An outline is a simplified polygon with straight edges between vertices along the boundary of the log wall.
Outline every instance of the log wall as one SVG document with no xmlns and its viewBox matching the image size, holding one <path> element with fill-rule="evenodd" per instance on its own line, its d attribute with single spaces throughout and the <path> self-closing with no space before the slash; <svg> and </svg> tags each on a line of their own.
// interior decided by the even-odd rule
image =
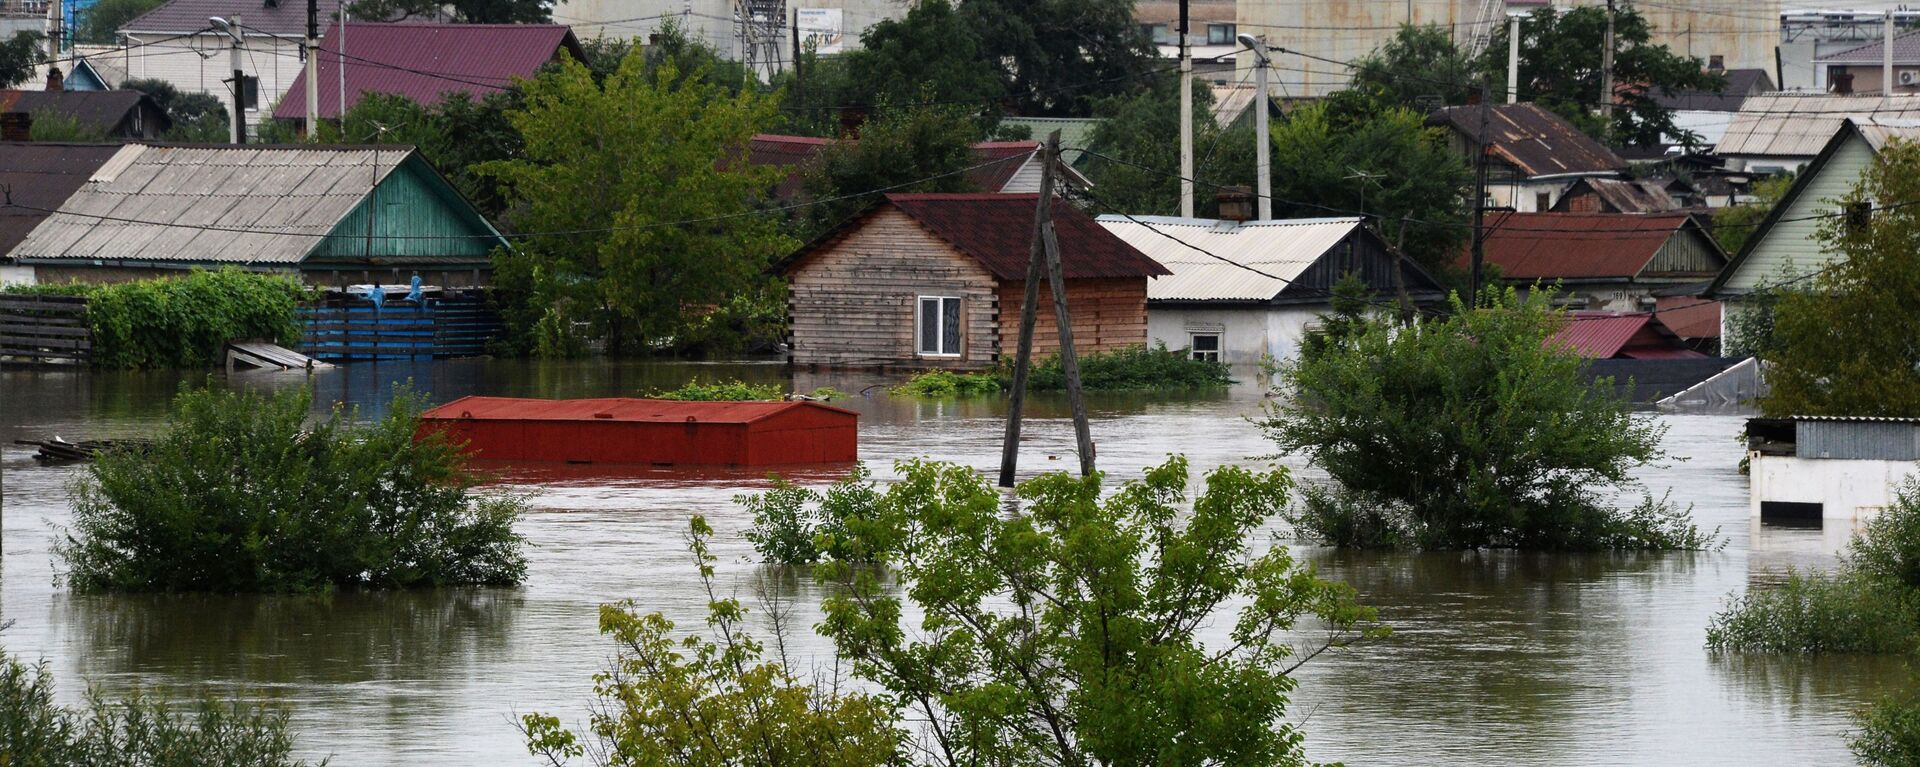
<svg viewBox="0 0 1920 767">
<path fill-rule="evenodd" d="M 1148 337 L 1146 307 L 1147 277 L 1068 280 L 1067 296 L 1073 325 L 1076 353 L 1083 354 L 1099 351 L 1113 351 L 1129 346 L 1144 345 Z M 1006 355 L 1016 353 L 1021 308 L 1024 300 L 1024 281 L 1007 281 L 999 287 L 999 301 L 1002 308 L 999 320 Z M 1039 358 L 1060 351 L 1050 285 L 1040 284 L 1038 312 L 1035 328 L 1035 357 Z"/>
</svg>

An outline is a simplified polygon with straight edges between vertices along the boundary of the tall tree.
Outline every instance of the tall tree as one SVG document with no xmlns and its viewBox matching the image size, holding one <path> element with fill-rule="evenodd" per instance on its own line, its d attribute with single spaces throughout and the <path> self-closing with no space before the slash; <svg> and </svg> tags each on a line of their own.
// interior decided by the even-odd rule
<svg viewBox="0 0 1920 767">
<path fill-rule="evenodd" d="M 845 54 L 847 86 L 853 105 L 879 111 L 934 105 L 947 107 L 956 115 L 973 117 L 983 130 L 990 130 L 998 119 L 1006 92 L 993 58 L 967 16 L 944 0 L 926 0 L 912 7 L 902 19 L 880 21 L 862 34 L 862 49 Z"/>
<path fill-rule="evenodd" d="M 1773 348 L 1767 377 L 1771 392 L 1760 403 L 1768 414 L 1920 417 L 1920 349 L 1913 342 L 1920 332 L 1920 266 L 1912 256 L 1920 247 L 1920 175 L 1920 145 L 1897 140 L 1885 148 L 1838 207 L 1845 214 L 1820 221 L 1817 238 L 1837 258 L 1824 270 L 1812 274 L 1802 290 L 1781 291 L 1773 310 Z"/>
<path fill-rule="evenodd" d="M 11 38 L 0 42 L 0 87 L 11 87 L 32 78 L 37 73 L 37 66 L 41 60 L 43 51 L 40 34 L 22 31 Z"/>
<path fill-rule="evenodd" d="M 167 115 L 171 123 L 166 139 L 187 143 L 225 143 L 229 136 L 229 110 L 217 97 L 202 93 L 183 93 L 168 81 L 150 78 L 133 78 L 120 83 L 121 89 L 141 91 L 150 97 Z"/>
<path fill-rule="evenodd" d="M 1672 111 L 1656 102 L 1655 96 L 1681 90 L 1716 90 L 1725 87 L 1725 77 L 1707 72 L 1701 58 L 1677 55 L 1666 46 L 1650 43 L 1652 26 L 1632 8 L 1620 9 L 1615 15 L 1614 112 L 1612 126 L 1604 125 L 1597 113 L 1603 82 L 1603 55 L 1607 9 L 1596 5 L 1564 10 L 1548 7 L 1537 9 L 1522 20 L 1519 97 L 1523 101 L 1536 102 L 1575 123 L 1592 136 L 1608 135 L 1614 145 L 1654 146 L 1662 142 L 1662 135 L 1685 139 L 1672 121 Z M 1495 94 L 1506 92 L 1509 28 L 1502 26 L 1477 64 Z"/>
<path fill-rule="evenodd" d="M 1477 72 L 1474 61 L 1456 46 L 1448 29 L 1439 26 L 1403 24 L 1392 39 L 1355 63 L 1352 86 L 1369 92 L 1385 102 L 1405 107 L 1425 109 L 1435 106 L 1466 103 Z"/>
<path fill-rule="evenodd" d="M 1174 78 L 1157 78 L 1155 86 L 1129 95 L 1108 97 L 1094 102 L 1094 116 L 1101 118 L 1088 139 L 1093 151 L 1084 161 L 1084 169 L 1094 184 L 1092 195 L 1098 208 L 1108 212 L 1134 214 L 1171 214 L 1179 211 L 1179 143 L 1169 139 L 1179 132 L 1178 86 Z M 1211 91 L 1204 83 L 1194 83 L 1196 178 L 1213 183 L 1236 182 L 1253 176 L 1251 167 L 1241 168 L 1253 155 L 1251 130 L 1223 130 L 1208 116 L 1212 101 Z M 1196 186 L 1197 214 L 1206 215 L 1215 209 L 1216 188 L 1201 183 Z"/>
<path fill-rule="evenodd" d="M 983 61 L 996 65 L 1010 99 L 1010 113 L 1031 116 L 1087 116 L 1097 98 L 1133 92 L 1158 62 L 1153 44 L 1134 19 L 1134 0 L 967 0 L 959 10 L 982 41 Z"/>
<path fill-rule="evenodd" d="M 943 192 L 976 191 L 963 171 L 971 165 L 970 147 L 980 135 L 963 113 L 952 108 L 922 107 L 910 110 L 885 113 L 864 126 L 857 141 L 844 141 L 824 149 L 806 176 L 804 190 L 808 196 L 821 202 L 807 209 L 804 238 L 823 232 L 876 201 L 879 189 L 906 192 Z"/>
<path fill-rule="evenodd" d="M 526 106 L 507 117 L 526 142 L 522 158 L 483 163 L 475 170 L 502 183 L 512 209 L 508 221 L 526 235 L 520 251 L 498 263 L 510 320 L 524 341 L 554 353 L 576 347 L 578 321 L 617 354 L 676 347 L 704 332 L 723 308 L 759 287 L 766 266 L 793 247 L 772 217 L 752 215 L 756 198 L 773 184 L 772 170 L 735 162 L 755 133 L 768 129 L 776 117 L 772 99 L 750 91 L 730 95 L 725 88 L 703 82 L 696 72 L 683 77 L 670 59 L 652 68 L 641 50 L 632 50 L 614 72 L 598 83 L 584 65 L 567 60 L 524 86 Z"/>
</svg>

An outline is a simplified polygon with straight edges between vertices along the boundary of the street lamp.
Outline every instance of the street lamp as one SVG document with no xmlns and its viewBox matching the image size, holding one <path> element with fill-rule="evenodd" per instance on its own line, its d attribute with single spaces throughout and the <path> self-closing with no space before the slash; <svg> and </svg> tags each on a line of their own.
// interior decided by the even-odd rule
<svg viewBox="0 0 1920 767">
<path fill-rule="evenodd" d="M 1251 50 L 1256 58 L 1256 86 L 1257 94 L 1253 104 L 1256 109 L 1256 126 L 1257 190 L 1258 220 L 1271 220 L 1271 192 L 1270 137 L 1268 127 L 1268 71 L 1270 60 L 1264 38 L 1242 33 L 1236 37 L 1239 44 Z"/>
<path fill-rule="evenodd" d="M 242 69 L 243 50 L 244 41 L 240 29 L 240 20 L 237 15 L 230 20 L 218 16 L 208 17 L 209 25 L 214 29 L 226 33 L 231 39 L 232 97 L 232 113 L 230 129 L 230 142 L 237 145 L 244 143 L 245 134 L 244 95 L 245 78 Z"/>
</svg>

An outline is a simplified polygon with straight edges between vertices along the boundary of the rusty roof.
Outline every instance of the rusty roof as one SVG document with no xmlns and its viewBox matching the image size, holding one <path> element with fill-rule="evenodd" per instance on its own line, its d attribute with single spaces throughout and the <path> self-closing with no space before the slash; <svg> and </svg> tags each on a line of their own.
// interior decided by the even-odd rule
<svg viewBox="0 0 1920 767">
<path fill-rule="evenodd" d="M 1533 177 L 1573 174 L 1606 174 L 1625 170 L 1628 164 L 1613 152 L 1561 117 L 1532 103 L 1494 105 L 1486 116 L 1491 139 L 1489 150 L 1497 157 Z M 1428 124 L 1449 127 L 1476 142 L 1480 141 L 1480 128 L 1483 106 L 1457 106 L 1438 109 L 1428 119 Z"/>
<path fill-rule="evenodd" d="M 1708 338 L 1719 338 L 1721 334 L 1722 307 L 1720 302 L 1693 296 L 1662 296 L 1656 298 L 1655 308 L 1662 322 L 1679 337 L 1685 339 Z"/>
<path fill-rule="evenodd" d="M 1568 349 L 1587 359 L 1609 359 L 1618 357 L 1636 359 L 1661 359 L 1698 358 L 1707 356 L 1682 346 L 1655 314 L 1643 312 L 1627 313 L 1575 311 L 1565 314 L 1561 327 L 1546 340 L 1545 344 Z"/>
<path fill-rule="evenodd" d="M 1662 183 L 1652 180 L 1636 180 L 1597 178 L 1580 178 L 1562 197 L 1555 209 L 1562 207 L 1583 187 L 1591 191 L 1610 208 L 1608 212 L 1627 213 L 1650 213 L 1672 211 L 1681 207 L 1673 198 Z"/>
<path fill-rule="evenodd" d="M 916 220 L 930 232 L 979 262 L 1001 280 L 1025 280 L 1033 234 L 1037 194 L 928 193 L 886 195 L 886 202 Z M 1054 225 L 1059 243 L 1064 277 L 1072 279 L 1168 276 L 1171 272 L 1067 202 L 1057 199 L 1052 207 Z"/>
<path fill-rule="evenodd" d="M 42 212 L 56 210 L 120 149 L 120 145 L 38 142 L 0 142 L 0 187 L 10 188 L 13 206 L 0 207 L 0 257 L 11 251 L 50 213 Z"/>
<path fill-rule="evenodd" d="M 589 421 L 748 424 L 800 408 L 813 408 L 858 417 L 854 411 L 808 401 L 786 401 L 702 402 L 632 398 L 546 399 L 480 396 L 467 396 L 428 410 L 420 416 L 427 420 Z"/>
<path fill-rule="evenodd" d="M 1604 213 L 1539 213 L 1503 212 L 1490 218 L 1485 243 L 1485 261 L 1499 265 L 1503 278 L 1527 282 L 1588 279 L 1632 279 L 1641 275 L 1666 242 L 1677 236 L 1685 236 L 1689 228 L 1705 236 L 1691 214 L 1683 212 L 1648 214 Z M 1470 254 L 1463 254 L 1458 261 L 1463 266 L 1470 263 Z"/>
<path fill-rule="evenodd" d="M 448 92 L 464 92 L 477 99 L 509 88 L 516 79 L 529 79 L 563 51 L 583 61 L 585 54 L 569 27 L 563 25 L 503 24 L 353 23 L 346 36 L 345 87 L 349 109 L 365 92 L 399 94 L 426 106 L 439 103 Z M 320 81 L 318 115 L 330 119 L 340 116 L 340 87 L 325 87 L 341 78 L 340 36 L 335 25 L 323 36 L 317 66 Z M 274 111 L 274 119 L 303 120 L 306 108 L 303 100 L 305 71 L 300 72 Z"/>
</svg>

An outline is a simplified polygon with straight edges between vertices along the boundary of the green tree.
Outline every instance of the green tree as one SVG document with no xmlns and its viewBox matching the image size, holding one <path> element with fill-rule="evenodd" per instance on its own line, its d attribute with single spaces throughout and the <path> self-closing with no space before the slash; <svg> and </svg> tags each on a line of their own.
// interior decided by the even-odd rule
<svg viewBox="0 0 1920 767">
<path fill-rule="evenodd" d="M 373 92 L 364 93 L 338 122 L 322 122 L 313 140 L 325 143 L 411 145 L 484 215 L 495 219 L 504 213 L 508 203 L 495 180 L 475 172 L 483 163 L 513 159 L 525 148 L 523 139 L 507 115 L 523 106 L 522 92 L 517 87 L 476 98 L 464 92 L 449 92 L 431 108 L 402 95 Z"/>
<path fill-rule="evenodd" d="M 970 146 L 980 138 L 976 127 L 961 111 L 951 108 L 923 107 L 883 114 L 864 127 L 857 141 L 838 142 L 824 149 L 806 172 L 803 189 L 811 199 L 823 201 L 806 209 L 803 240 L 825 231 L 875 203 L 882 193 L 871 191 L 883 189 L 900 192 L 946 192 L 977 191 L 964 171 L 972 165 Z"/>
<path fill-rule="evenodd" d="M 26 81 L 35 75 L 43 53 L 40 34 L 23 31 L 17 33 L 11 38 L 0 42 L 0 86 L 9 88 Z"/>
<path fill-rule="evenodd" d="M 1597 6 L 1586 6 L 1563 11 L 1549 6 L 1535 10 L 1522 20 L 1519 98 L 1548 108 L 1595 136 L 1606 136 L 1613 145 L 1655 146 L 1662 142 L 1662 135 L 1680 137 L 1683 132 L 1672 123 L 1672 111 L 1656 102 L 1656 95 L 1682 90 L 1717 90 L 1725 87 L 1725 77 L 1707 72 L 1700 58 L 1676 54 L 1667 47 L 1650 43 L 1652 27 L 1635 9 L 1623 8 L 1615 14 L 1616 53 L 1614 59 L 1615 105 L 1612 126 L 1603 125 L 1597 113 L 1602 87 L 1603 46 L 1607 9 Z M 1502 25 L 1477 64 L 1493 93 L 1505 93 L 1509 29 Z"/>
<path fill-rule="evenodd" d="M 29 140 L 43 142 L 98 143 L 108 141 L 107 131 L 100 126 L 83 123 L 76 115 L 43 108 L 30 114 Z"/>
<path fill-rule="evenodd" d="M 1920 266 L 1912 257 L 1920 248 L 1920 208 L 1910 202 L 1920 199 L 1920 145 L 1897 140 L 1885 148 L 1851 191 L 1836 203 L 1847 214 L 1820 220 L 1815 240 L 1834 257 L 1831 264 L 1802 283 L 1805 288 L 1780 292 L 1773 310 L 1773 353 L 1767 375 L 1770 391 L 1761 401 L 1762 409 L 1771 415 L 1920 416 L 1920 350 L 1911 342 L 1920 332 L 1920 314 L 1912 310 L 1920 300 Z"/>
<path fill-rule="evenodd" d="M 991 51 L 987 50 L 965 10 L 957 10 L 946 0 L 926 0 L 911 7 L 902 19 L 880 21 L 863 32 L 861 49 L 844 54 L 847 82 L 844 96 L 853 104 L 882 114 L 891 109 L 911 110 L 922 104 L 944 105 L 954 115 L 973 117 L 983 133 L 991 130 L 1000 115 L 1000 102 L 1007 93 Z"/>
<path fill-rule="evenodd" d="M 1170 215 L 1179 211 L 1179 145 L 1178 141 L 1179 115 L 1177 79 L 1157 78 L 1153 86 L 1129 94 L 1098 99 L 1093 105 L 1093 114 L 1100 119 L 1088 141 L 1095 153 L 1087 156 L 1082 168 L 1094 185 L 1092 195 L 1096 207 L 1105 212 Z M 1216 183 L 1239 180 L 1252 174 L 1238 165 L 1253 156 L 1251 130 L 1223 130 L 1207 115 L 1213 103 L 1211 89 L 1201 82 L 1194 83 L 1195 178 Z M 1214 187 L 1196 184 L 1196 215 L 1208 215 L 1216 209 Z"/>
<path fill-rule="evenodd" d="M 1160 63 L 1151 41 L 1134 20 L 1134 0 L 966 0 L 959 11 L 981 41 L 981 60 L 998 66 L 1011 113 L 1029 116 L 1087 116 L 1097 98 L 1133 92 Z"/>
<path fill-rule="evenodd" d="M 1683 517 L 1651 500 L 1624 514 L 1610 507 L 1606 490 L 1630 484 L 1632 470 L 1659 457 L 1662 429 L 1611 393 L 1611 380 L 1586 380 L 1579 356 L 1547 341 L 1567 318 L 1549 308 L 1547 290 L 1522 300 L 1509 291 L 1472 310 L 1455 300 L 1450 316 L 1403 326 L 1378 315 L 1363 325 L 1343 325 L 1343 336 L 1279 367 L 1280 381 L 1261 425 L 1283 450 L 1298 452 L 1329 474 L 1333 487 L 1311 490 L 1299 522 L 1306 531 L 1342 546 L 1406 546 L 1447 549 L 1499 546 L 1545 549 L 1696 548 L 1707 542 Z"/>
<path fill-rule="evenodd" d="M 150 97 L 167 114 L 172 125 L 166 136 L 167 140 L 185 143 L 225 143 L 229 137 L 229 108 L 216 97 L 202 93 L 182 93 L 171 83 L 163 80 L 146 78 L 132 78 L 121 83 L 120 89 L 141 91 Z"/>
<path fill-rule="evenodd" d="M 1364 211 L 1390 242 L 1402 242 L 1406 254 L 1433 272 L 1449 269 L 1467 235 L 1471 174 L 1462 160 L 1447 148 L 1441 129 L 1425 127 L 1422 115 L 1406 108 L 1388 107 L 1375 111 L 1372 106 L 1336 99 L 1300 108 L 1284 122 L 1272 126 L 1273 206 L 1277 218 L 1352 215 L 1351 211 Z"/>
<path fill-rule="evenodd" d="M 347 5 L 354 19 L 373 19 L 389 21 L 403 21 L 417 16 L 433 21 L 450 12 L 452 21 L 458 23 L 493 24 L 551 24 L 553 8 L 566 0 L 452 0 L 446 3 L 439 0 L 352 0 Z"/>
<path fill-rule="evenodd" d="M 1711 216 L 1712 234 L 1719 245 L 1729 254 L 1738 254 L 1744 247 L 1748 239 L 1793 184 L 1795 174 L 1787 173 L 1761 179 L 1753 185 L 1754 201 L 1714 209 Z"/>
<path fill-rule="evenodd" d="M 577 348 L 576 321 L 615 354 L 681 347 L 724 318 L 728 306 L 765 286 L 764 269 L 797 244 L 780 233 L 776 218 L 755 214 L 756 199 L 773 186 L 775 170 L 730 161 L 775 120 L 773 100 L 748 90 L 735 95 L 692 74 L 683 77 L 670 58 L 651 70 L 642 52 L 634 49 L 616 72 L 597 83 L 584 65 L 569 61 L 524 85 L 525 107 L 507 116 L 526 143 L 522 158 L 481 163 L 474 171 L 502 183 L 511 211 L 507 222 L 525 235 L 520 252 L 500 258 L 496 272 L 507 319 L 522 348 L 556 354 Z"/>
<path fill-rule="evenodd" d="M 96 0 L 76 12 L 75 41 L 80 43 L 106 45 L 118 42 L 118 30 L 134 19 L 162 5 L 165 0 Z"/>
<path fill-rule="evenodd" d="M 791 134 L 830 138 L 842 134 L 843 116 L 852 121 L 859 121 L 867 110 L 862 106 L 866 101 L 865 94 L 858 93 L 849 71 L 849 57 L 859 52 L 827 56 L 818 54 L 816 46 L 809 45 L 802 52 L 797 66 L 785 69 L 774 77 L 772 85 L 780 100 L 780 109 L 786 118 L 782 130 Z"/>
<path fill-rule="evenodd" d="M 1464 104 L 1472 91 L 1477 73 L 1474 62 L 1455 43 L 1449 29 L 1436 25 L 1402 24 L 1393 38 L 1355 63 L 1351 86 L 1380 98 L 1384 103 L 1424 110 L 1433 106 Z"/>
<path fill-rule="evenodd" d="M 72 587 L 83 592 L 312 592 L 344 587 L 403 588 L 451 585 L 512 585 L 524 578 L 526 563 L 512 526 L 526 505 L 518 498 L 493 494 L 468 498 L 480 479 L 466 471 L 460 447 L 435 431 L 415 438 L 424 399 L 401 392 L 382 417 L 354 426 L 339 407 L 328 418 L 309 424 L 310 393 L 302 390 L 270 395 L 185 389 L 177 398 L 168 424 L 153 444 L 103 452 L 71 486 L 74 526 L 56 546 Z"/>
<path fill-rule="evenodd" d="M 1920 767 L 1920 696 L 1910 691 L 1891 695 L 1876 703 L 1855 719 L 1860 729 L 1849 736 L 1849 745 L 1862 767 Z"/>
</svg>

